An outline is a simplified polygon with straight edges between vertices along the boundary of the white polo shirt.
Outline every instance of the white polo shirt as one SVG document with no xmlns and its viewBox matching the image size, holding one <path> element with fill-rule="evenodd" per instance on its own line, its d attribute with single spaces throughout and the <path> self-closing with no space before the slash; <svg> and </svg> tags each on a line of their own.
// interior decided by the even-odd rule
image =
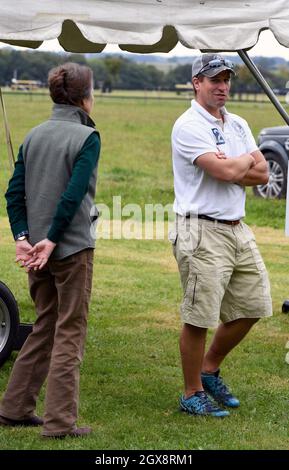
<svg viewBox="0 0 289 470">
<path fill-rule="evenodd" d="M 197 101 L 192 100 L 191 108 L 180 116 L 173 127 L 172 136 L 172 152 L 175 196 L 174 211 L 180 215 L 184 215 L 190 212 L 207 215 L 217 219 L 234 220 L 239 219 L 245 216 L 245 189 L 239 185 L 215 179 L 195 164 L 195 160 L 201 155 L 210 152 L 223 151 L 227 157 L 233 158 L 245 153 L 249 153 L 258 150 L 253 136 L 246 121 L 237 115 L 227 112 L 224 106 L 221 111 L 225 120 L 218 119 L 205 110 Z"/>
</svg>

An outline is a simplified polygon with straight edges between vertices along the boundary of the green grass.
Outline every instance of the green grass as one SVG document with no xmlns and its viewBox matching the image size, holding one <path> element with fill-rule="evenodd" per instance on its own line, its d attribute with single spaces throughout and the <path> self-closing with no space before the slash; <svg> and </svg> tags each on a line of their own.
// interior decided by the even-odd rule
<svg viewBox="0 0 289 470">
<path fill-rule="evenodd" d="M 98 240 L 95 256 L 95 267 L 86 352 L 81 374 L 81 394 L 79 423 L 92 425 L 93 435 L 81 440 L 46 441 L 41 438 L 37 429 L 0 429 L 0 449 L 270 449 L 288 449 L 288 366 L 285 362 L 285 344 L 288 339 L 289 317 L 280 313 L 283 300 L 289 296 L 289 244 L 283 233 L 285 201 L 271 201 L 257 200 L 248 194 L 247 219 L 254 227 L 258 242 L 270 274 L 275 317 L 259 323 L 242 343 L 233 351 L 224 364 L 222 372 L 242 402 L 240 409 L 233 411 L 229 419 L 191 418 L 178 412 L 178 397 L 182 390 L 183 382 L 178 349 L 180 323 L 178 310 L 181 297 L 181 289 L 177 269 L 168 241 L 130 240 Z M 113 195 L 122 195 L 122 203 L 139 203 L 143 209 L 145 203 L 170 203 L 173 199 L 170 154 L 170 135 L 172 123 L 188 104 L 180 102 L 150 102 L 142 100 L 116 100 L 96 101 L 94 117 L 101 132 L 103 145 L 99 173 L 97 201 L 111 205 Z M 14 249 L 2 200 L 0 224 L 1 242 L 0 279 L 10 286 L 18 300 L 22 321 L 34 321 L 34 309 L 28 293 L 26 274 L 14 264 Z M 15 147 L 20 144 L 28 129 L 49 115 L 49 101 L 39 97 L 23 97 L 7 97 L 7 107 Z M 231 110 L 247 118 L 256 135 L 262 127 L 282 123 L 270 105 L 242 105 L 229 106 Z M 1 151 L 1 193 L 5 190 L 9 173 L 1 129 L 0 133 Z M 4 391 L 16 354 L 0 369 L 0 394 Z M 42 414 L 44 394 L 42 390 L 37 411 Z"/>
</svg>

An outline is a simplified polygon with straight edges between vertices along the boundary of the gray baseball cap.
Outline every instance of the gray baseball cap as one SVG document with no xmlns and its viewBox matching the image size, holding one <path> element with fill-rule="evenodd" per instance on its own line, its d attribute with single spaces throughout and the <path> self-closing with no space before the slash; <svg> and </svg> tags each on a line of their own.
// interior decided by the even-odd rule
<svg viewBox="0 0 289 470">
<path fill-rule="evenodd" d="M 218 54 L 207 53 L 201 55 L 196 58 L 192 66 L 192 78 L 199 75 L 203 75 L 209 77 L 213 77 L 217 75 L 223 71 L 228 70 L 235 76 L 236 74 L 234 70 L 234 64 L 229 60 L 222 56 Z"/>
</svg>

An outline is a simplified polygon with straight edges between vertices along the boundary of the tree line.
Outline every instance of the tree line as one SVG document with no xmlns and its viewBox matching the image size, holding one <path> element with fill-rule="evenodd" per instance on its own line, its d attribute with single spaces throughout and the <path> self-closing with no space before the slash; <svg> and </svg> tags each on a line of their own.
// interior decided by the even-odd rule
<svg viewBox="0 0 289 470">
<path fill-rule="evenodd" d="M 115 55 L 107 55 L 96 58 L 79 54 L 73 54 L 33 51 L 20 51 L 9 48 L 2 48 L 0 52 L 0 86 L 10 85 L 12 77 L 22 80 L 38 80 L 46 87 L 48 72 L 51 68 L 67 61 L 71 61 L 90 66 L 94 75 L 95 87 L 107 92 L 113 89 L 136 90 L 174 90 L 176 84 L 184 84 L 191 81 L 191 64 L 180 65 L 166 72 L 159 70 L 156 66 L 135 62 L 125 56 Z M 288 64 L 272 64 L 271 59 L 261 58 L 257 64 L 261 72 L 272 88 L 285 91 L 287 82 L 289 78 L 289 71 Z M 232 82 L 232 93 L 261 93 L 260 87 L 245 65 L 236 65 L 237 76 Z"/>
</svg>

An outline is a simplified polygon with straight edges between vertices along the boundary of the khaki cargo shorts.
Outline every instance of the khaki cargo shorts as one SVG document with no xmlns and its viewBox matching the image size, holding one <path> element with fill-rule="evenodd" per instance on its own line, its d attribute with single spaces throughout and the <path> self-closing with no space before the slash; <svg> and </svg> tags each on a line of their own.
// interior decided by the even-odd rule
<svg viewBox="0 0 289 470">
<path fill-rule="evenodd" d="M 268 275 L 264 263 L 257 247 L 254 235 L 248 226 L 243 222 L 237 225 L 228 225 L 217 222 L 194 218 L 187 218 L 177 215 L 175 227 L 170 234 L 169 238 L 173 246 L 174 255 L 177 261 L 184 293 L 183 301 L 181 305 L 181 317 L 183 322 L 203 328 L 216 328 L 220 320 L 224 323 L 243 318 L 260 318 L 272 316 L 272 305 Z"/>
</svg>

